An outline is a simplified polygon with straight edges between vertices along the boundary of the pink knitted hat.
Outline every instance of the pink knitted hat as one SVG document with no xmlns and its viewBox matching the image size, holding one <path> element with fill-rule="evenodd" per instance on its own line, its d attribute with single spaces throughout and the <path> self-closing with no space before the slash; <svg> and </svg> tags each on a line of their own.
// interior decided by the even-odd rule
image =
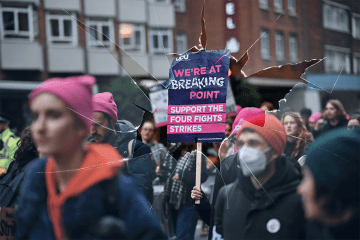
<svg viewBox="0 0 360 240">
<path fill-rule="evenodd" d="M 317 122 L 322 115 L 322 113 L 318 112 L 317 112 L 313 114 L 308 118 L 309 123 L 310 122 L 317 123 Z"/>
<path fill-rule="evenodd" d="M 232 127 L 232 131 L 231 135 L 233 135 L 240 131 L 241 127 L 242 124 L 249 119 L 257 115 L 262 114 L 262 115 L 264 114 L 262 110 L 260 108 L 250 107 L 245 107 L 247 108 L 242 108 L 236 117 L 233 123 Z"/>
<path fill-rule="evenodd" d="M 86 125 L 89 130 L 92 124 L 92 96 L 93 86 L 96 81 L 95 77 L 88 75 L 82 76 L 76 76 L 64 78 L 52 78 L 45 81 L 39 86 L 30 93 L 29 102 L 32 102 L 35 97 L 40 93 L 47 92 L 53 94 L 65 102 L 71 110 L 75 112 L 79 117 Z"/>
<path fill-rule="evenodd" d="M 106 113 L 112 117 L 116 122 L 117 120 L 117 106 L 115 102 L 114 103 L 113 95 L 109 92 L 105 92 L 103 93 L 99 93 L 93 96 L 92 103 L 93 101 L 93 111 L 98 111 Z"/>
</svg>

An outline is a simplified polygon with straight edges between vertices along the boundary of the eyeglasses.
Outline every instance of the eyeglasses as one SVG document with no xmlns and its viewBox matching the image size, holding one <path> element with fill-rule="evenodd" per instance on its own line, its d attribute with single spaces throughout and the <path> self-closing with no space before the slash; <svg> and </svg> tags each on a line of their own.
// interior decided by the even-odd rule
<svg viewBox="0 0 360 240">
<path fill-rule="evenodd" d="M 351 126 L 347 126 L 348 131 L 349 130 L 360 129 L 360 125 L 349 125 Z"/>
</svg>

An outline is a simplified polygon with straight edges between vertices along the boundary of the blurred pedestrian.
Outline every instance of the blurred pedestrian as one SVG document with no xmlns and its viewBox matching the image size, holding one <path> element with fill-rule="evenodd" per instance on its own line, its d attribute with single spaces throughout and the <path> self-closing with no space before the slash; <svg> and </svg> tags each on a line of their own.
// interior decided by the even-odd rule
<svg viewBox="0 0 360 240">
<path fill-rule="evenodd" d="M 351 130 L 356 129 L 360 129 L 360 115 L 358 114 L 351 116 L 348 123 L 347 128 L 347 129 Z"/>
<path fill-rule="evenodd" d="M 322 115 L 323 114 L 319 112 L 315 112 L 317 113 L 312 114 L 308 119 L 309 128 L 308 131 L 312 132 L 314 129 L 316 125 L 316 124 L 321 117 Z"/>
<path fill-rule="evenodd" d="M 300 115 L 308 131 L 309 129 L 309 124 L 308 120 L 309 118 L 312 114 L 312 113 L 311 109 L 305 108 L 304 108 L 300 110 Z"/>
<path fill-rule="evenodd" d="M 237 150 L 234 154 L 229 156 L 222 161 L 221 162 L 219 171 L 216 171 L 215 181 L 214 188 L 210 201 L 206 198 L 204 193 L 194 187 L 191 193 L 192 200 L 200 200 L 200 204 L 196 204 L 194 205 L 199 214 L 201 218 L 209 227 L 209 232 L 208 239 L 211 240 L 215 233 L 213 228 L 214 224 L 215 208 L 215 203 L 219 192 L 221 188 L 225 185 L 232 183 L 236 180 L 237 176 L 238 164 L 238 153 Z M 241 129 L 242 124 L 247 121 L 253 122 L 252 121 L 254 118 L 256 120 L 255 116 L 264 115 L 263 111 L 260 108 L 248 107 L 244 108 L 238 113 L 232 126 L 232 132 L 230 136 L 231 142 L 235 142 L 235 136 Z"/>
<path fill-rule="evenodd" d="M 300 157 L 306 154 L 306 150 L 308 146 L 313 140 L 312 133 L 308 131 L 301 117 L 298 113 L 292 112 L 287 112 L 282 115 L 281 121 L 284 126 L 286 135 L 287 135 L 287 140 L 284 152 L 285 155 L 293 159 L 293 163 L 297 163 Z"/>
<path fill-rule="evenodd" d="M 298 188 L 298 193 L 302 195 L 305 213 L 307 219 L 313 221 L 308 224 L 309 239 L 359 239 L 359 214 L 360 174 L 359 170 L 360 154 L 360 131 L 349 131 L 344 128 L 340 128 L 322 135 L 312 144 L 308 151 L 306 162 L 303 168 L 304 179 Z"/>
<path fill-rule="evenodd" d="M 140 133 L 142 138 L 142 142 L 149 147 L 157 165 L 160 165 L 160 161 L 165 157 L 166 149 L 166 147 L 161 143 L 159 143 L 152 138 L 154 138 L 154 134 L 156 130 L 156 126 L 155 123 L 149 120 L 146 120 L 141 127 Z"/>
<path fill-rule="evenodd" d="M 35 160 L 30 165 L 22 185 L 16 213 L 17 221 L 17 239 L 98 239 L 109 238 L 116 239 L 120 238 L 137 239 L 165 239 L 155 214 L 148 203 L 143 193 L 136 188 L 131 178 L 125 175 L 119 175 L 120 169 L 123 165 L 122 159 L 117 150 L 107 144 L 86 144 L 86 138 L 92 125 L 92 89 L 96 79 L 90 75 L 64 78 L 55 78 L 47 80 L 31 92 L 29 100 L 31 111 L 34 117 L 31 128 L 34 140 L 41 153 L 51 157 Z M 125 234 L 124 229 L 122 222 L 126 223 Z"/>
<path fill-rule="evenodd" d="M 7 173 L 1 176 L 0 187 L 0 206 L 5 207 L 15 207 L 19 194 L 19 187 L 23 180 L 25 171 L 29 163 L 39 157 L 38 151 L 32 138 L 31 131 L 30 127 L 26 127 L 21 133 L 20 139 L 17 144 L 18 148 L 14 155 L 14 160 L 10 164 Z"/>
<path fill-rule="evenodd" d="M 3 170 L 7 170 L 12 160 L 13 160 L 14 154 L 18 147 L 17 144 L 18 140 L 19 142 L 19 137 L 18 137 L 11 131 L 9 127 L 10 121 L 10 116 L 4 113 L 0 113 L 0 168 L 3 172 L 7 172 Z"/>
<path fill-rule="evenodd" d="M 198 219 L 198 214 L 193 205 L 193 201 L 191 198 L 191 190 L 195 184 L 196 174 L 196 151 L 193 151 L 195 145 L 191 144 L 181 144 L 177 150 L 182 152 L 177 162 L 170 154 L 167 154 L 165 161 L 159 166 L 159 170 L 164 176 L 168 180 L 165 185 L 163 204 L 163 210 L 167 219 L 171 218 L 172 221 L 175 227 L 176 237 L 177 240 L 189 240 L 194 239 L 194 236 Z M 203 183 L 207 180 L 208 176 L 205 157 L 202 155 L 201 172 L 201 183 Z"/>
<path fill-rule="evenodd" d="M 256 115 L 250 122 L 243 123 L 239 132 L 236 136 L 236 145 L 239 151 L 237 161 L 237 180 L 233 183 L 222 188 L 219 193 L 216 201 L 215 210 L 215 220 L 216 232 L 222 235 L 223 239 L 305 239 L 305 234 L 304 227 L 305 223 L 304 214 L 301 203 L 301 198 L 296 193 L 296 189 L 301 180 L 300 165 L 297 166 L 291 163 L 286 157 L 282 155 L 285 149 L 286 139 L 285 129 L 279 120 L 271 114 Z"/>
<path fill-rule="evenodd" d="M 316 137 L 328 131 L 341 127 L 347 126 L 348 121 L 347 119 L 347 115 L 344 108 L 342 104 L 339 100 L 335 99 L 332 99 L 327 102 L 324 113 L 323 114 L 324 122 L 321 127 L 316 126 L 314 130 L 315 137 Z"/>
<path fill-rule="evenodd" d="M 123 120 L 117 121 L 117 107 L 112 94 L 108 92 L 95 94 L 92 99 L 93 103 L 93 123 L 90 130 L 91 137 L 88 141 L 102 144 L 106 143 L 116 148 L 121 155 L 128 159 L 123 170 L 124 173 L 134 178 L 136 184 L 146 195 L 151 204 L 153 200 L 152 180 L 155 173 L 155 163 L 151 160 L 150 150 L 147 146 L 137 139 L 137 131 L 131 123 Z"/>
<path fill-rule="evenodd" d="M 265 114 L 268 110 L 269 113 L 269 111 L 273 111 L 275 109 L 273 104 L 267 101 L 265 101 L 261 104 L 260 108 Z"/>
</svg>

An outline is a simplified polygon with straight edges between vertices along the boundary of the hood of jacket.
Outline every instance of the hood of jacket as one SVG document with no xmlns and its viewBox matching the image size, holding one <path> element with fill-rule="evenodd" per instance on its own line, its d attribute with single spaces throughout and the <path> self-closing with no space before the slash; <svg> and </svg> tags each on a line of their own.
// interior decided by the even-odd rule
<svg viewBox="0 0 360 240">
<path fill-rule="evenodd" d="M 280 158 L 276 159 L 276 169 L 274 175 L 262 186 L 263 188 L 256 190 L 251 181 L 250 177 L 245 177 L 242 173 L 241 169 L 238 167 L 237 174 L 237 183 L 246 196 L 250 199 L 259 198 L 263 196 L 270 196 L 274 200 L 283 195 L 296 191 L 297 187 L 302 179 L 301 168 L 300 164 L 294 164 L 290 158 L 283 154 Z"/>
<path fill-rule="evenodd" d="M 62 207 L 69 198 L 76 197 L 78 196 L 91 187 L 104 180 L 113 178 L 119 171 L 123 164 L 122 158 L 116 150 L 108 144 L 89 144 L 88 147 L 87 152 L 80 167 L 62 192 L 58 193 L 57 188 L 57 178 L 54 159 L 50 157 L 46 165 L 45 170 L 46 187 L 48 195 L 47 204 L 50 218 L 52 223 L 53 223 L 55 235 L 57 239 L 63 239 L 65 236 L 61 224 Z"/>
</svg>

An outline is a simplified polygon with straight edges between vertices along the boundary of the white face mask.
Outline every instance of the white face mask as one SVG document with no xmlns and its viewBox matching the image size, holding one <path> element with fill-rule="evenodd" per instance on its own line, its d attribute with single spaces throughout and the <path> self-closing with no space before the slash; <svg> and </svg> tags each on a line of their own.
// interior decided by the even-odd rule
<svg viewBox="0 0 360 240">
<path fill-rule="evenodd" d="M 265 153 L 269 151 L 272 148 L 270 147 L 262 151 L 255 148 L 250 147 L 246 146 L 242 146 L 239 152 L 238 157 L 238 158 L 243 175 L 247 177 L 255 175 L 255 176 L 260 173 L 261 173 L 266 169 L 266 165 L 270 163 L 273 159 L 270 159 L 267 163 L 267 157 L 266 159 Z"/>
</svg>

